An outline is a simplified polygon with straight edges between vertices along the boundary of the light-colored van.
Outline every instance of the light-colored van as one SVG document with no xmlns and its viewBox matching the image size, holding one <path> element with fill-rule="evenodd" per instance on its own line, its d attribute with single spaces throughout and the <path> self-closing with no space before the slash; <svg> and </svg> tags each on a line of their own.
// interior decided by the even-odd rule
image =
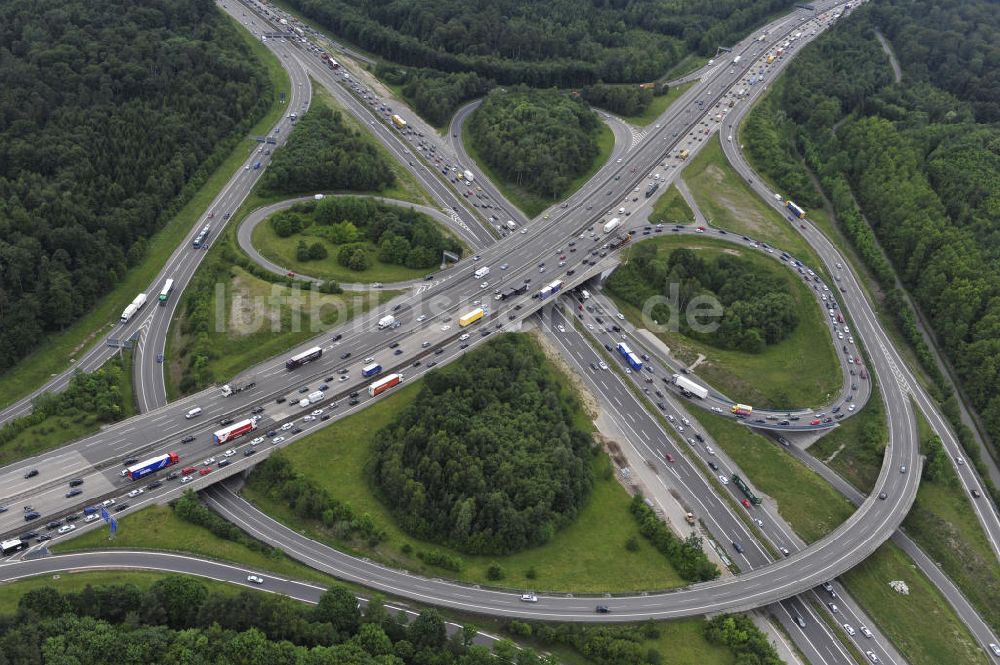
<svg viewBox="0 0 1000 665">
<path fill-rule="evenodd" d="M 185 418 L 187 419 L 191 419 L 198 416 L 202 413 L 202 407 L 194 407 L 186 413 Z"/>
</svg>

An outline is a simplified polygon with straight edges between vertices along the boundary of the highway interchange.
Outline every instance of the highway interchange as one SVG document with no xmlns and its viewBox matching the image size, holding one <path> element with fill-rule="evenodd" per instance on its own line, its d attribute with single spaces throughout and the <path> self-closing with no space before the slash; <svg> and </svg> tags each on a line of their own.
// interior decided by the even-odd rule
<svg viewBox="0 0 1000 665">
<path fill-rule="evenodd" d="M 129 490 L 117 474 L 122 458 L 180 449 L 187 464 L 220 451 L 209 444 L 208 435 L 222 416 L 245 413 L 253 406 L 265 405 L 265 429 L 302 416 L 292 404 L 300 386 L 330 382 L 330 398 L 321 405 L 336 418 L 361 410 L 369 400 L 363 392 L 357 405 L 343 405 L 346 395 L 362 387 L 358 370 L 366 354 L 404 366 L 407 379 L 417 378 L 430 362 L 444 362 L 463 353 L 455 320 L 479 299 L 494 305 L 487 325 L 515 331 L 537 306 L 529 296 L 546 282 L 560 276 L 570 287 L 613 267 L 614 255 L 584 265 L 588 252 L 572 253 L 560 273 L 553 259 L 572 242 L 595 247 L 585 229 L 607 220 L 599 211 L 615 207 L 662 162 L 680 148 L 669 132 L 676 131 L 686 139 L 703 114 L 691 111 L 695 97 L 707 98 L 707 114 L 744 73 L 729 74 L 728 60 L 715 67 L 665 113 L 662 124 L 620 162 L 616 156 L 561 207 L 499 244 L 486 232 L 454 188 L 423 161 L 414 161 L 410 146 L 384 122 L 371 121 L 371 129 L 398 159 L 411 163 L 414 172 L 439 204 L 455 213 L 453 226 L 473 247 L 481 248 L 481 265 L 495 266 L 489 288 L 480 292 L 468 261 L 437 274 L 424 292 L 397 300 L 400 329 L 373 334 L 374 322 L 383 312 L 373 312 L 352 322 L 335 342 L 329 333 L 320 338 L 326 352 L 321 360 L 293 373 L 284 370 L 285 355 L 252 370 L 258 381 L 258 390 L 223 399 L 215 388 L 166 405 L 161 365 L 154 361 L 177 301 L 176 294 L 164 309 L 150 305 L 118 335 L 144 330 L 139 399 L 148 415 L 114 425 L 101 433 L 29 461 L 0 470 L 3 501 L 15 505 L 29 501 L 48 518 L 73 509 L 63 498 L 66 478 L 86 474 L 87 502 Z M 870 369 L 880 378 L 890 426 L 890 443 L 877 487 L 846 524 L 804 550 L 773 510 L 765 514 L 764 538 L 792 552 L 775 563 L 746 523 L 722 500 L 700 471 L 686 462 L 689 451 L 669 442 L 675 435 L 662 430 L 645 444 L 662 465 L 662 446 L 673 446 L 685 481 L 704 485 L 690 491 L 689 501 L 700 503 L 699 518 L 715 523 L 707 531 L 726 548 L 737 539 L 750 546 L 737 558 L 742 575 L 663 594 L 615 597 L 611 617 L 594 616 L 592 601 L 545 595 L 537 605 L 524 605 L 511 592 L 476 589 L 403 575 L 381 584 L 379 567 L 369 563 L 354 575 L 364 584 L 419 601 L 471 611 L 529 618 L 594 621 L 663 618 L 758 607 L 784 600 L 807 591 L 858 563 L 894 532 L 911 504 L 919 478 L 915 425 L 907 394 L 914 392 L 924 413 L 936 413 L 930 402 L 920 403 L 920 389 L 882 331 L 855 278 L 845 268 L 847 290 L 840 296 L 856 335 L 868 345 Z M 308 107 L 309 74 L 361 117 L 368 117 L 370 107 L 346 90 L 315 56 L 284 40 L 268 40 L 268 45 L 285 60 L 293 82 L 289 110 Z M 260 173 L 250 170 L 238 173 L 201 220 L 236 211 Z M 180 293 L 203 255 L 191 250 L 189 237 L 151 287 L 172 276 Z M 804 234 L 831 273 L 842 259 L 817 231 L 807 227 Z M 492 288 L 518 283 L 533 279 L 527 296 L 512 302 L 490 302 Z M 769 40 L 811 20 L 812 13 L 800 9 L 767 30 Z M 238 462 L 190 484 L 197 489 L 238 472 L 258 459 L 237 457 Z M 83 368 L 96 367 L 115 351 L 101 344 L 77 363 Z M 633 407 L 619 417 L 646 418 L 650 431 L 661 428 L 633 396 Z M 132 510 L 181 490 L 165 487 L 133 501 Z M 14 533 L 24 528 L 17 514 L 0 515 L 0 532 Z M 756 33 L 735 48 L 750 66 L 752 50 L 767 51 L 754 40 Z M 736 147 L 723 142 L 731 161 L 749 181 L 752 177 Z M 28 466 L 37 466 L 46 474 L 41 486 L 20 478 Z M 574 327 L 553 311 L 543 321 L 556 339 L 563 338 L 549 326 Z M 196 403 L 205 411 L 199 420 L 187 422 L 182 415 Z M 976 507 L 991 537 L 992 506 Z M 524 223 L 495 192 L 504 217 Z M 387 357 L 386 346 L 399 340 L 404 354 Z M 273 135 L 281 141 L 289 134 L 286 117 Z M 4 419 L 25 411 L 23 402 L 3 412 Z M 974 471 L 966 467 L 966 487 L 977 486 Z M 191 432 L 196 441 L 181 448 L 179 438 Z M 574 331 L 578 353 L 584 354 L 583 337 Z M 743 102 L 727 118 L 731 121 L 750 104 Z M 348 380 L 335 382 L 339 369 L 348 369 Z M 898 654 L 882 651 L 883 660 L 898 661 Z M 482 343 L 480 329 L 467 342 Z M 537 264 L 545 261 L 548 271 L 539 274 Z M 787 611 L 806 615 L 806 606 Z M 288 396 L 288 401 L 278 406 L 273 399 Z M 472 164 L 460 155 L 452 163 Z M 275 447 L 263 444 L 260 457 Z M 303 434 L 324 423 L 315 420 Z M 477 173 L 488 194 L 490 185 Z M 247 166 L 262 156 L 250 155 Z M 664 174 L 672 180 L 677 167 Z"/>
</svg>

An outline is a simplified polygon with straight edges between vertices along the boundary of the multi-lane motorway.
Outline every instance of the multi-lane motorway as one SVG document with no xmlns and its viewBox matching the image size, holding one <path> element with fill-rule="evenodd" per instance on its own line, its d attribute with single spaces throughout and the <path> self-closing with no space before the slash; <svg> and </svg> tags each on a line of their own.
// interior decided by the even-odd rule
<svg viewBox="0 0 1000 665">
<path fill-rule="evenodd" d="M 342 404 L 346 396 L 365 385 L 358 372 L 364 356 L 376 356 L 384 365 L 404 367 L 409 378 L 464 351 L 463 345 L 481 343 L 487 330 L 513 329 L 539 305 L 531 296 L 544 283 L 560 277 L 569 287 L 609 268 L 614 257 L 594 257 L 590 251 L 601 244 L 586 232 L 652 171 L 667 167 L 665 155 L 683 141 L 693 144 L 693 130 L 717 101 L 732 93 L 758 53 L 787 33 L 813 21 L 817 33 L 827 26 L 804 9 L 766 27 L 767 41 L 763 44 L 750 37 L 733 50 L 744 58 L 743 66 L 717 66 L 665 113 L 660 125 L 623 158 L 615 158 L 565 204 L 505 240 L 481 251 L 481 265 L 493 266 L 489 287 L 481 290 L 468 261 L 438 274 L 423 294 L 407 296 L 394 305 L 400 328 L 375 332 L 376 313 L 358 319 L 348 330 L 322 336 L 323 359 L 294 372 L 284 370 L 284 356 L 255 368 L 258 390 L 227 398 L 211 390 L 153 411 L 53 453 L 3 470 L 4 503 L 30 503 L 49 517 L 78 507 L 62 497 L 69 477 L 86 475 L 87 501 L 120 494 L 127 488 L 118 474 L 122 457 L 180 449 L 188 464 L 218 451 L 207 441 L 217 419 L 247 412 L 253 406 L 264 405 L 264 430 L 301 417 L 300 410 L 291 406 L 299 388 L 327 383 L 331 397 L 321 405 L 338 416 L 365 407 L 364 393 L 355 405 Z M 747 532 L 747 527 L 713 491 L 692 493 L 701 503 L 720 505 L 705 512 L 716 520 L 717 532 L 754 543 L 742 575 L 673 592 L 614 598 L 612 616 L 594 616 L 594 603 L 578 598 L 546 596 L 536 605 L 522 604 L 511 592 L 484 590 L 382 570 L 368 562 L 358 575 L 364 583 L 403 596 L 459 609 L 541 619 L 620 620 L 670 617 L 763 606 L 808 590 L 858 563 L 893 533 L 912 503 L 919 477 L 915 427 L 905 390 L 885 390 L 883 395 L 890 418 L 890 443 L 875 492 L 846 523 L 822 540 L 768 565 L 768 555 Z M 446 179 L 440 177 L 425 157 L 415 157 L 401 136 L 342 84 L 343 75 L 330 72 L 317 57 L 292 44 L 268 40 L 281 58 L 329 88 L 359 117 L 371 117 L 370 128 L 400 160 L 409 162 L 432 195 L 459 216 L 470 214 Z M 877 322 L 862 315 L 863 294 L 852 276 L 842 302 L 854 321 L 855 334 L 871 346 Z M 460 340 L 456 317 L 481 302 L 491 305 L 491 313 L 468 340 Z M 885 385 L 895 384 L 894 360 L 883 353 L 871 353 L 872 369 Z M 527 295 L 511 301 L 492 301 L 493 288 L 531 281 Z M 494 239 L 470 216 L 465 226 L 476 247 L 485 246 Z M 255 460 L 238 456 L 238 463 L 191 483 L 199 488 Z M 174 494 L 181 488 L 169 483 L 136 500 L 135 507 Z M 0 517 L 0 532 L 17 532 L 19 510 Z M 20 479 L 29 465 L 41 469 L 41 483 Z M 196 403 L 204 413 L 191 422 L 182 415 Z M 295 94 L 308 94 L 308 83 L 293 90 L 292 106 L 304 104 Z M 181 445 L 179 439 L 190 432 L 195 442 Z M 400 355 L 388 351 L 389 343 L 399 342 Z M 571 252 L 570 241 L 589 251 Z M 159 406 L 154 393 L 144 406 Z M 303 434 L 324 423 L 313 420 Z M 400 577 L 380 581 L 389 572 Z M 831 273 L 833 263 L 821 254 Z M 556 256 L 567 255 L 563 266 Z M 230 13 L 243 12 L 233 4 Z"/>
</svg>

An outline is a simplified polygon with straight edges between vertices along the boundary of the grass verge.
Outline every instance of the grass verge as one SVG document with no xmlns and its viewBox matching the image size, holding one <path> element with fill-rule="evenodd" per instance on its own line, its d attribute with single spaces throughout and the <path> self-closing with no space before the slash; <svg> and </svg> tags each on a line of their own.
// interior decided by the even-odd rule
<svg viewBox="0 0 1000 665">
<path fill-rule="evenodd" d="M 758 197 L 728 163 L 721 147 L 720 139 L 717 135 L 704 147 L 684 170 L 684 178 L 697 205 L 714 226 L 762 241 L 791 253 L 804 261 L 808 261 L 814 270 L 822 265 L 813 251 L 786 219 L 785 219 Z"/>
<path fill-rule="evenodd" d="M 841 577 L 852 595 L 913 665 L 933 665 L 941 663 L 985 663 L 981 650 L 942 596 L 899 548 L 890 542 L 881 546 L 872 557 Z M 697 418 L 758 489 L 776 500 L 781 514 L 804 540 L 811 542 L 821 537 L 853 512 L 854 508 L 818 476 L 773 444 L 742 426 L 708 414 L 696 413 Z M 900 595 L 887 585 L 891 580 L 903 580 L 911 587 L 909 596 Z"/>
<path fill-rule="evenodd" d="M 71 367 L 80 354 L 115 327 L 122 309 L 137 293 L 145 291 L 167 260 L 225 185 L 257 144 L 249 137 L 265 134 L 285 112 L 285 105 L 278 100 L 278 91 L 289 92 L 291 84 L 282 66 L 266 47 L 244 30 L 235 29 L 264 64 L 274 93 L 274 100 L 269 112 L 253 126 L 246 136 L 233 138 L 219 146 L 220 155 L 229 153 L 182 209 L 159 231 L 150 237 L 146 255 L 140 264 L 127 272 L 114 289 L 94 304 L 89 314 L 63 332 L 48 336 L 32 355 L 24 359 L 0 378 L 0 406 L 4 406 L 35 390 L 51 377 Z"/>
<path fill-rule="evenodd" d="M 484 174 L 509 201 L 518 208 L 529 218 L 533 218 L 554 203 L 569 197 L 591 178 L 607 161 L 614 147 L 614 134 L 608 126 L 600 121 L 597 137 L 598 155 L 588 170 L 569 183 L 565 191 L 559 196 L 551 199 L 540 196 L 508 181 L 486 163 L 473 147 L 468 128 L 470 123 L 464 123 L 462 129 L 462 140 L 468 154 Z"/>
<path fill-rule="evenodd" d="M 269 221 L 266 220 L 256 226 L 252 234 L 252 243 L 264 257 L 283 267 L 298 273 L 326 280 L 333 280 L 344 283 L 360 283 L 383 282 L 390 283 L 418 279 L 436 270 L 437 266 L 427 268 L 415 269 L 400 265 L 383 263 L 377 259 L 377 248 L 371 243 L 366 243 L 374 259 L 370 268 L 362 271 L 355 271 L 339 264 L 336 259 L 340 246 L 318 236 L 297 233 L 285 238 L 279 237 Z M 308 245 L 318 242 L 327 249 L 328 258 L 318 261 L 300 262 L 296 255 L 299 240 L 304 240 Z M 449 235 L 450 231 L 442 227 L 442 231 Z"/>
<path fill-rule="evenodd" d="M 651 546 L 639 537 L 638 529 L 627 508 L 630 498 L 612 475 L 607 457 L 602 454 L 594 459 L 595 485 L 591 498 L 574 523 L 556 533 L 548 544 L 507 556 L 473 556 L 410 537 L 396 525 L 389 510 L 377 499 L 365 476 L 364 467 L 371 451 L 373 435 L 414 399 L 422 384 L 419 380 L 365 410 L 364 414 L 348 417 L 288 447 L 284 452 L 299 472 L 327 490 L 332 497 L 351 505 L 356 514 L 368 514 L 388 535 L 384 541 L 373 547 L 365 543 L 346 542 L 317 523 L 302 521 L 283 504 L 256 491 L 252 478 L 242 494 L 263 510 L 284 523 L 330 545 L 429 576 L 453 575 L 462 581 L 526 589 L 588 592 L 653 590 L 679 586 L 684 583 Z M 415 555 L 419 551 L 437 551 L 459 557 L 464 562 L 461 572 L 453 574 L 427 565 Z M 505 570 L 505 578 L 500 583 L 488 580 L 487 569 L 495 561 Z M 633 536 L 641 541 L 637 552 L 626 551 L 625 542 Z"/>
<path fill-rule="evenodd" d="M 654 97 L 649 106 L 641 113 L 628 116 L 622 116 L 622 119 L 637 126 L 644 127 L 655 120 L 675 101 L 688 89 L 696 82 L 693 81 L 670 87 L 666 94 Z M 694 66 L 690 71 L 692 71 L 700 66 L 699 60 L 693 60 Z"/>
<path fill-rule="evenodd" d="M 871 396 L 865 405 L 851 417 L 840 421 L 839 427 L 833 429 L 808 448 L 808 453 L 820 460 L 862 492 L 868 493 L 875 484 L 882 464 L 884 448 L 887 442 L 886 416 L 879 387 L 873 382 Z"/>
<path fill-rule="evenodd" d="M 683 224 L 692 224 L 695 220 L 695 215 L 675 185 L 671 185 L 667 190 L 663 192 L 657 200 L 652 211 L 646 220 L 651 224 L 655 223 L 672 224 L 678 223 Z"/>
<path fill-rule="evenodd" d="M 114 540 L 109 540 L 105 528 L 92 530 L 66 542 L 52 546 L 52 551 L 58 553 L 102 549 L 146 549 L 187 553 L 211 559 L 236 563 L 254 571 L 266 571 L 296 579 L 312 581 L 326 584 L 332 582 L 331 578 L 291 559 L 278 550 L 274 550 L 274 556 L 254 551 L 241 544 L 219 538 L 203 527 L 189 523 L 177 517 L 168 506 L 152 506 L 119 519 L 119 530 Z"/>
<path fill-rule="evenodd" d="M 787 407 L 824 404 L 841 389 L 841 377 L 835 352 L 830 342 L 816 340 L 830 340 L 823 315 L 806 286 L 791 272 L 754 250 L 745 249 L 723 241 L 707 237 L 662 236 L 643 241 L 656 244 L 658 251 L 665 253 L 681 247 L 697 251 L 735 254 L 748 261 L 760 270 L 779 275 L 788 284 L 788 291 L 795 299 L 800 320 L 799 324 L 789 337 L 757 354 L 720 349 L 673 332 L 657 334 L 670 349 L 672 355 L 689 366 L 701 355 L 706 359 L 696 367 L 696 374 L 734 400 L 758 406 Z M 641 311 L 608 291 L 616 305 L 635 327 L 644 328 Z"/>
</svg>

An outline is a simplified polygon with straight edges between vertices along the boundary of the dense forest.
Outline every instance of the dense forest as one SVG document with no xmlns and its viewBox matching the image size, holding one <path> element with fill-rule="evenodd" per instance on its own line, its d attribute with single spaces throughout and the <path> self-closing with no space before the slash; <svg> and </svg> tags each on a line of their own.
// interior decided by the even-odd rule
<svg viewBox="0 0 1000 665">
<path fill-rule="evenodd" d="M 484 95 L 495 85 L 493 81 L 485 78 L 474 72 L 442 72 L 431 69 L 410 69 L 382 62 L 378 65 L 376 73 L 380 79 L 392 85 L 401 85 L 404 96 L 416 112 L 433 125 L 440 127 L 445 125 L 461 103 Z"/>
<path fill-rule="evenodd" d="M 679 317 L 681 333 L 722 348 L 757 353 L 785 339 L 799 324 L 795 299 L 788 293 L 788 282 L 778 274 L 762 271 L 746 259 L 721 252 L 708 259 L 689 249 L 676 249 L 665 256 L 658 254 L 655 244 L 647 242 L 634 245 L 629 262 L 615 270 L 608 282 L 608 289 L 640 310 L 654 296 L 669 296 L 672 285 L 678 286 L 677 308 L 683 312 L 695 297 L 706 296 L 722 304 L 723 312 L 715 332 L 700 332 L 692 330 L 686 317 Z M 652 307 L 651 315 L 655 320 L 666 321 L 672 318 L 666 304 Z"/>
<path fill-rule="evenodd" d="M 368 191 L 379 192 L 395 183 L 395 174 L 371 137 L 348 126 L 339 112 L 318 104 L 298 121 L 297 126 L 285 145 L 277 149 L 273 160 L 261 178 L 261 186 L 265 191 L 278 194 L 289 194 L 336 190 Z"/>
<path fill-rule="evenodd" d="M 337 262 L 352 270 L 364 270 L 370 267 L 375 259 L 387 264 L 400 265 L 416 269 L 433 267 L 439 264 L 443 250 L 462 255 L 462 245 L 453 237 L 445 234 L 435 222 L 426 215 L 411 208 L 404 208 L 361 197 L 329 197 L 317 202 L 312 201 L 300 204 L 272 216 L 269 221 L 278 237 L 288 237 L 298 233 L 327 241 L 335 247 Z M 321 243 L 314 242 L 308 247 L 303 239 L 299 249 L 306 248 L 306 257 L 298 256 L 299 260 L 313 260 L 326 258 L 326 247 Z"/>
<path fill-rule="evenodd" d="M 800 203 L 816 207 L 828 199 L 840 223 L 889 294 L 886 303 L 927 367 L 936 374 L 904 298 L 894 290 L 896 274 L 917 302 L 994 441 L 1000 441 L 1000 239 L 1000 77 L 1000 14 L 995 3 L 983 0 L 888 0 L 859 8 L 795 59 L 772 95 L 752 115 L 743 136 L 757 165 Z M 873 32 L 878 28 L 886 35 L 902 66 L 902 79 L 898 84 Z M 796 165 L 802 158 L 818 177 L 824 191 L 817 191 Z M 978 451 L 969 432 L 957 425 L 959 435 L 974 460 Z M 945 412 L 957 423 L 954 397 L 944 399 Z"/>
<path fill-rule="evenodd" d="M 329 587 L 314 607 L 282 596 L 249 591 L 210 591 L 203 582 L 191 577 L 166 576 L 144 591 L 132 584 L 88 586 L 79 592 L 62 593 L 51 587 L 36 588 L 23 594 L 13 615 L 0 615 L 0 665 L 35 665 L 50 664 L 99 665 L 110 662 L 151 665 L 181 663 L 215 663 L 235 665 L 491 665 L 501 661 L 521 665 L 556 665 L 554 657 L 537 655 L 529 649 L 519 650 L 507 640 L 496 643 L 493 651 L 470 643 L 477 631 L 469 625 L 449 638 L 444 621 L 436 610 L 426 610 L 407 624 L 375 597 L 362 612 L 354 595 L 344 587 Z"/>
<path fill-rule="evenodd" d="M 646 82 L 659 77 L 691 51 L 706 56 L 714 54 L 717 46 L 730 45 L 775 13 L 794 6 L 787 0 L 634 0 L 626 3 L 588 0 L 290 0 L 292 6 L 341 37 L 395 63 L 451 73 L 471 72 L 504 85 L 522 83 L 539 87 L 574 87 L 599 82 Z"/>
<path fill-rule="evenodd" d="M 471 116 L 468 126 L 471 144 L 481 159 L 511 182 L 541 196 L 554 199 L 564 193 L 572 181 L 590 168 L 599 152 L 596 140 L 600 127 L 597 116 L 580 101 L 555 90 L 535 90 L 521 86 L 511 89 L 499 89 L 491 93 Z"/>
<path fill-rule="evenodd" d="M 7 0 L 0 3 L 0 327 L 0 372 L 31 352 L 46 334 L 64 329 L 84 313 L 144 257 L 148 237 L 170 219 L 266 109 L 273 95 L 265 75 L 228 19 L 221 17 L 212 0 L 146 0 L 142 2 L 69 0 Z"/>
<path fill-rule="evenodd" d="M 590 495 L 593 480 L 590 462 L 594 447 L 590 434 L 573 426 L 574 415 L 581 407 L 571 389 L 561 385 L 536 345 L 523 335 L 505 335 L 455 363 L 428 373 L 417 399 L 374 437 L 375 449 L 370 465 L 371 478 L 402 527 L 416 537 L 441 542 L 473 554 L 510 553 L 547 542 L 558 529 L 572 522 Z"/>
</svg>

